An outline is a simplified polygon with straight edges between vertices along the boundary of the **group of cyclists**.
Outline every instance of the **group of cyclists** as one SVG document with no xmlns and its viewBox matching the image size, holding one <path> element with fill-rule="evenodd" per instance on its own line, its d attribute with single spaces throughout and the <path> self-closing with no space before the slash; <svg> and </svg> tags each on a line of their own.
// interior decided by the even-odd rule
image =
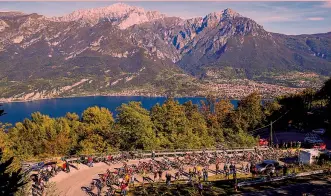
<svg viewBox="0 0 331 196">
<path fill-rule="evenodd" d="M 120 190 L 122 195 L 126 195 L 128 191 L 129 187 L 134 187 L 137 182 L 143 186 L 157 182 L 165 182 L 168 186 L 174 181 L 184 180 L 193 185 L 197 185 L 198 189 L 202 187 L 201 181 L 208 181 L 209 175 L 222 175 L 229 180 L 232 174 L 234 180 L 238 172 L 246 174 L 252 173 L 253 176 L 257 174 L 255 165 L 266 159 L 271 160 L 277 160 L 284 157 L 292 157 L 297 155 L 298 151 L 293 151 L 289 149 L 285 150 L 281 150 L 276 148 L 262 148 L 264 149 L 255 148 L 254 152 L 250 151 L 245 151 L 241 152 L 221 150 L 216 151 L 188 152 L 170 157 L 166 156 L 156 158 L 154 150 L 149 159 L 145 159 L 132 152 L 124 152 L 116 154 L 104 156 L 82 156 L 76 159 L 71 160 L 64 158 L 60 162 L 49 162 L 40 166 L 36 173 L 31 175 L 32 184 L 32 195 L 41 195 L 49 179 L 61 171 L 69 173 L 71 167 L 79 169 L 78 164 L 84 164 L 92 168 L 94 163 L 102 162 L 110 166 L 118 163 L 122 166 L 111 171 L 108 169 L 104 174 L 100 174 L 98 178 L 93 180 L 89 186 L 81 188 L 89 195 L 102 195 L 102 191 L 106 190 L 106 196 L 115 195 L 116 190 Z M 130 160 L 135 160 L 139 159 L 138 163 L 130 164 Z"/>
<path fill-rule="evenodd" d="M 279 150 L 272 148 L 260 149 L 256 148 L 254 152 L 243 151 L 239 153 L 235 151 L 229 152 L 224 150 L 222 151 L 208 152 L 204 151 L 199 153 L 195 152 L 186 153 L 180 156 L 175 155 L 171 157 L 166 156 L 155 158 L 155 152 L 148 160 L 141 160 L 137 163 L 131 163 L 127 160 L 123 161 L 120 168 L 115 168 L 114 171 L 107 170 L 104 174 L 99 174 L 99 178 L 92 181 L 90 186 L 82 187 L 83 191 L 90 195 L 102 195 L 102 190 L 107 187 L 106 196 L 115 195 L 117 189 L 122 195 L 126 195 L 128 191 L 129 187 L 134 187 L 137 182 L 144 187 L 147 183 L 153 186 L 154 183 L 163 182 L 169 186 L 172 182 L 181 180 L 193 185 L 198 185 L 199 193 L 202 186 L 201 182 L 208 181 L 209 174 L 216 175 L 223 175 L 227 179 L 231 178 L 236 179 L 237 173 L 251 174 L 256 175 L 257 171 L 255 165 L 266 159 L 278 160 L 280 158 L 287 156 L 294 156 L 297 154 L 289 150 L 287 151 Z"/>
<path fill-rule="evenodd" d="M 33 196 L 42 195 L 45 189 L 46 185 L 49 181 L 49 179 L 53 177 L 62 171 L 63 172 L 69 173 L 70 171 L 70 166 L 73 166 L 66 160 L 59 160 L 57 161 L 51 161 L 46 163 L 42 162 L 41 162 L 27 170 L 30 171 L 30 179 L 32 183 L 31 186 L 31 193 Z"/>
</svg>

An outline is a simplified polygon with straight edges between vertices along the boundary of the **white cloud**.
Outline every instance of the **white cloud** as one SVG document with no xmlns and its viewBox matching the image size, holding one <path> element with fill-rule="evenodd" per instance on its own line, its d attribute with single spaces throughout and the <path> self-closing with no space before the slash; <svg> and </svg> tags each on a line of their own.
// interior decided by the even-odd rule
<svg viewBox="0 0 331 196">
<path fill-rule="evenodd" d="M 314 21 L 321 21 L 325 19 L 322 17 L 310 17 L 308 18 L 307 19 L 307 20 Z"/>
<path fill-rule="evenodd" d="M 267 16 L 265 17 L 261 17 L 254 19 L 258 22 L 280 22 L 293 21 L 297 21 L 295 20 L 297 19 L 288 17 L 280 16 Z"/>
</svg>

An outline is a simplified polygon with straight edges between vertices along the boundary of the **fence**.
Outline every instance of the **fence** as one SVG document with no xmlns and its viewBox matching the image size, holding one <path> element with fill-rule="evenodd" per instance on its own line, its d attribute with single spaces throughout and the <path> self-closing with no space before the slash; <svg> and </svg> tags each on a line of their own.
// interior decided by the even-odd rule
<svg viewBox="0 0 331 196">
<path fill-rule="evenodd" d="M 204 149 L 185 149 L 163 150 L 155 150 L 155 157 L 164 157 L 162 156 L 170 157 L 175 156 L 184 155 L 187 153 L 200 153 L 204 152 L 211 153 L 217 152 L 217 153 L 226 151 L 225 152 L 228 154 L 236 153 L 251 152 L 255 151 L 255 148 L 233 148 L 229 149 L 211 148 L 208 148 Z M 86 155 L 74 155 L 72 156 L 56 157 L 46 158 L 42 160 L 33 160 L 26 162 L 23 163 L 23 168 L 28 168 L 41 162 L 53 161 L 61 159 L 65 159 L 69 162 L 73 162 L 79 160 L 83 156 L 88 156 Z M 136 157 L 141 159 L 146 158 L 151 158 L 152 156 L 152 151 L 131 151 Z M 130 151 L 114 151 L 112 152 L 106 153 L 90 154 L 93 156 L 100 157 L 104 157 L 110 154 L 114 155 L 116 154 L 129 153 Z M 259 148 L 259 150 L 266 150 L 269 148 Z"/>
</svg>

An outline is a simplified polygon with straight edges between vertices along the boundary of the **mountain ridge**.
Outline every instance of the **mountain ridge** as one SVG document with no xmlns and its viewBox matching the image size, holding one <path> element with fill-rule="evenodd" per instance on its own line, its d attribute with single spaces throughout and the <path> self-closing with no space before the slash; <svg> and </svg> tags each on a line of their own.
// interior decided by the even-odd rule
<svg viewBox="0 0 331 196">
<path fill-rule="evenodd" d="M 26 100 L 77 95 L 89 95 L 93 94 L 108 95 L 124 94 L 129 95 L 165 95 L 172 93 L 178 96 L 202 96 L 212 92 L 221 96 L 238 98 L 257 89 L 266 97 L 278 96 L 282 91 L 295 92 L 306 87 L 317 87 L 331 74 L 331 33 L 293 36 L 269 32 L 253 20 L 243 16 L 231 9 L 227 9 L 191 19 L 184 19 L 177 17 L 169 17 L 161 13 L 123 4 L 113 4 L 112 6 L 86 11 L 77 11 L 62 17 L 51 18 L 36 14 L 12 13 L 0 13 L 0 96 L 5 100 Z M 233 93 L 226 88 L 233 89 Z M 247 87 L 241 85 L 247 83 Z"/>
</svg>

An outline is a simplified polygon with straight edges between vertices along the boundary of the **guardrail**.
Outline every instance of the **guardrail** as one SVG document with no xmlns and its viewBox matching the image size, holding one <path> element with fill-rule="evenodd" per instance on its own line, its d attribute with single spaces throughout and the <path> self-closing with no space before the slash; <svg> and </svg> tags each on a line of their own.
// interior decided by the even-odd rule
<svg viewBox="0 0 331 196">
<path fill-rule="evenodd" d="M 181 155 L 185 155 L 187 153 L 200 153 L 204 152 L 211 153 L 217 152 L 217 153 L 225 151 L 227 154 L 231 154 L 235 152 L 237 153 L 250 152 L 254 152 L 256 148 L 243 148 L 221 149 L 215 149 L 217 148 L 212 149 L 208 148 L 210 149 L 187 149 L 167 150 L 155 150 L 155 157 L 162 157 L 164 156 L 169 157 Z M 76 155 L 72 156 L 56 157 L 48 158 L 38 161 L 28 161 L 23 163 L 23 168 L 28 168 L 41 162 L 48 162 L 57 160 L 62 159 L 64 159 L 69 162 L 73 162 L 79 160 L 81 160 L 81 157 L 85 157 L 89 155 Z M 151 158 L 152 156 L 152 151 L 131 151 L 136 157 L 141 159 L 146 158 Z M 125 153 L 129 153 L 130 151 L 119 151 L 115 152 L 115 151 L 111 153 L 101 153 L 92 155 L 90 156 L 104 157 L 110 154 L 114 155 L 117 154 Z M 266 150 L 269 148 L 257 148 L 260 150 Z"/>
</svg>

